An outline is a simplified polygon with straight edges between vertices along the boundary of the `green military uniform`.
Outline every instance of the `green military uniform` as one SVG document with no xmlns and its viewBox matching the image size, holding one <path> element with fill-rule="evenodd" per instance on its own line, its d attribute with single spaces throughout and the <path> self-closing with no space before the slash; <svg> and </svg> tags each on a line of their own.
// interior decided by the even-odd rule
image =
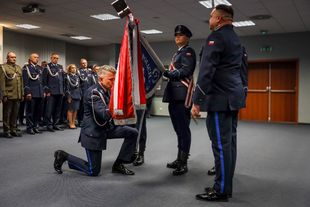
<svg viewBox="0 0 310 207">
<path fill-rule="evenodd" d="M 24 95 L 23 85 L 22 72 L 21 67 L 15 64 L 6 63 L 0 66 L 0 94 L 2 95 L 3 103 L 3 124 L 4 134 L 16 133 L 17 129 L 17 121 L 19 106 L 19 104 L 22 99 Z"/>
</svg>

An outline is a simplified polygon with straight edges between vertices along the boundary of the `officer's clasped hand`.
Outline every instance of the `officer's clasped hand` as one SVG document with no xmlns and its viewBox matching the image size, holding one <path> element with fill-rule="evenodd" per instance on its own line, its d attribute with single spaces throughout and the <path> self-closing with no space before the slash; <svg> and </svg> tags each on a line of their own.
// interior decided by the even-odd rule
<svg viewBox="0 0 310 207">
<path fill-rule="evenodd" d="M 163 76 L 167 78 L 169 78 L 169 70 L 165 70 L 163 73 Z"/>
</svg>

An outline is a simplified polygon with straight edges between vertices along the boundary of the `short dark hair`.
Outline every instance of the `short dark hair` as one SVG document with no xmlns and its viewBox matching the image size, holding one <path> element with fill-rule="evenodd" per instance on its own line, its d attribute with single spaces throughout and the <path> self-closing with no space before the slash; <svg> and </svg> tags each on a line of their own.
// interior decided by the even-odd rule
<svg viewBox="0 0 310 207">
<path fill-rule="evenodd" d="M 230 18 L 234 19 L 233 18 L 234 14 L 233 8 L 230 6 L 224 4 L 220 4 L 215 7 L 216 10 L 220 10 L 228 14 Z"/>
</svg>

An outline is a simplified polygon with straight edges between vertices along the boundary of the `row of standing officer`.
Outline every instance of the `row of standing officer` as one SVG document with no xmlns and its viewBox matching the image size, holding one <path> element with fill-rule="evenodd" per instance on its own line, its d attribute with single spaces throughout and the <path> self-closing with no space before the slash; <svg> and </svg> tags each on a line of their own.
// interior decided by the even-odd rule
<svg viewBox="0 0 310 207">
<path fill-rule="evenodd" d="M 32 134 L 41 133 L 38 127 L 42 114 L 42 109 L 44 98 L 46 98 L 46 105 L 44 113 L 44 121 L 47 126 L 47 130 L 53 132 L 56 130 L 63 130 L 58 125 L 61 118 L 62 107 L 65 106 L 62 104 L 65 91 L 65 72 L 63 69 L 62 65 L 58 64 L 59 56 L 56 52 L 51 55 L 51 62 L 47 64 L 45 68 L 38 65 L 39 55 L 35 53 L 30 55 L 28 63 L 21 69 L 16 63 L 16 54 L 10 51 L 7 56 L 7 63 L 3 64 L 0 71 L 1 81 L 1 100 L 3 103 L 4 137 L 11 138 L 14 136 L 21 136 L 17 128 L 17 119 L 20 102 L 25 99 L 27 133 Z M 97 75 L 87 68 L 87 62 L 85 59 L 81 59 L 82 68 L 80 70 L 81 87 L 82 95 L 86 88 L 89 87 L 97 82 Z M 85 65 L 87 69 L 85 71 Z"/>
</svg>

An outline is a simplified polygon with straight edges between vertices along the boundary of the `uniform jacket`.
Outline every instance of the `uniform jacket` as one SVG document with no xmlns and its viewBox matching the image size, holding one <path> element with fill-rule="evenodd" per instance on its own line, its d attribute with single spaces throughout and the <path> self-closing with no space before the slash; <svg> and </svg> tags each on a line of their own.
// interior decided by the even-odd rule
<svg viewBox="0 0 310 207">
<path fill-rule="evenodd" d="M 26 64 L 23 68 L 22 74 L 23 74 L 24 89 L 24 93 L 25 95 L 32 94 L 30 95 L 34 98 L 43 98 L 43 94 L 42 77 L 42 70 L 41 66 L 37 65 L 30 64 Z"/>
<path fill-rule="evenodd" d="M 204 47 L 199 73 L 195 90 L 193 97 L 193 102 L 201 106 L 201 111 L 225 111 L 238 110 L 244 106 L 245 97 L 245 93 L 241 76 L 241 72 L 243 53 L 242 47 L 239 39 L 233 29 L 233 25 L 226 25 L 212 32 L 207 39 Z"/>
<path fill-rule="evenodd" d="M 109 112 L 109 92 L 105 92 L 101 85 L 97 84 L 88 89 L 84 97 L 84 110 L 83 125 L 81 129 L 79 140 L 83 148 L 94 150 L 102 150 L 106 149 L 107 131 L 113 128 L 113 120 Z"/>
<path fill-rule="evenodd" d="M 180 80 L 191 79 L 195 69 L 196 63 L 196 56 L 195 52 L 192 48 L 187 45 L 177 51 L 172 59 L 172 66 L 175 68 L 177 76 L 174 76 L 174 78 L 169 80 L 165 90 L 163 98 L 163 102 L 184 101 L 185 101 L 186 96 L 187 92 L 187 87 Z"/>
<path fill-rule="evenodd" d="M 92 71 L 91 74 L 91 82 L 90 86 L 92 86 L 98 83 L 98 74 Z"/>
<path fill-rule="evenodd" d="M 67 97 L 72 97 L 70 98 L 79 100 L 81 99 L 81 95 L 80 80 L 78 76 L 79 75 L 67 74 L 65 76 L 65 93 Z"/>
<path fill-rule="evenodd" d="M 85 93 L 90 86 L 91 86 L 92 78 L 91 69 L 87 68 L 87 69 L 80 68 L 79 70 L 79 74 L 81 87 L 82 93 L 85 94 Z"/>
<path fill-rule="evenodd" d="M 64 84 L 63 73 L 63 69 L 62 65 L 49 63 L 45 69 L 43 71 L 43 84 L 44 90 L 46 93 L 50 93 L 53 95 L 63 95 L 64 93 Z M 49 70 L 50 68 L 50 72 Z"/>
<path fill-rule="evenodd" d="M 6 63 L 0 66 L 0 93 L 2 97 L 6 97 L 9 99 L 22 99 L 23 95 L 24 95 L 23 86 L 22 70 L 20 66 Z"/>
</svg>

